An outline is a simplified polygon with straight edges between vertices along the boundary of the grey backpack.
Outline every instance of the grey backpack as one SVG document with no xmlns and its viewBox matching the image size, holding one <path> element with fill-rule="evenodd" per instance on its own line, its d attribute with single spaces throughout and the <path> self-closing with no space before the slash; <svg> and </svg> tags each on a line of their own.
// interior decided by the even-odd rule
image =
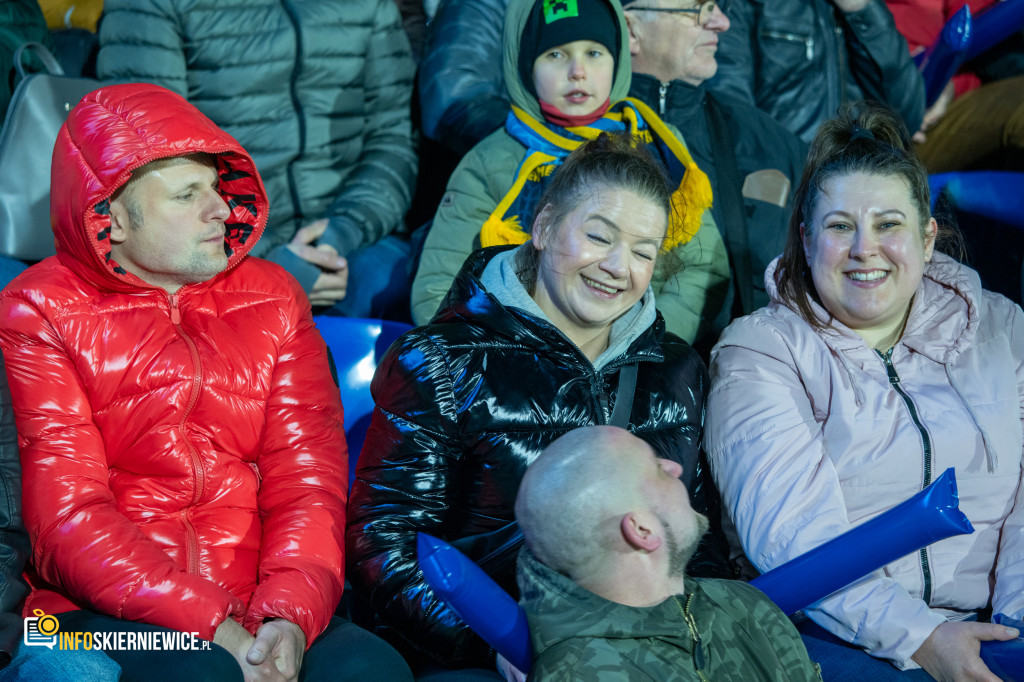
<svg viewBox="0 0 1024 682">
<path fill-rule="evenodd" d="M 54 254 L 54 239 L 50 224 L 49 190 L 52 153 L 58 132 L 71 109 L 87 94 L 100 86 L 99 80 L 67 77 L 56 58 L 39 42 L 27 42 L 17 49 L 13 58 L 19 79 L 12 96 L 0 134 L 0 254 L 23 260 L 35 261 Z M 23 62 L 29 50 L 34 51 L 50 73 L 26 73 Z"/>
</svg>

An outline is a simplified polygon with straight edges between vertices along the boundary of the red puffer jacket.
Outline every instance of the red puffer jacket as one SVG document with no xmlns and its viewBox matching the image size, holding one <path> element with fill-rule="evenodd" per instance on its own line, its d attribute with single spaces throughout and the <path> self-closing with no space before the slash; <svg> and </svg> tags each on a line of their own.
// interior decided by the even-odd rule
<svg viewBox="0 0 1024 682">
<path fill-rule="evenodd" d="M 297 283 L 276 265 L 246 256 L 266 224 L 268 203 L 253 161 L 235 141 L 177 95 L 156 86 L 134 84 L 106 87 L 87 96 L 62 127 L 54 152 L 51 209 L 58 254 L 28 269 L 0 295 L 0 344 L 7 362 L 24 469 L 24 518 L 34 546 L 29 577 L 34 589 L 24 609 L 55 613 L 80 608 L 211 637 L 229 614 L 254 633 L 265 618 L 282 617 L 300 625 L 310 644 L 327 624 L 342 594 L 347 462 L 339 394 L 330 377 L 325 345 L 313 325 L 309 306 Z M 231 208 L 225 244 L 231 256 L 226 270 L 206 282 L 185 286 L 172 296 L 130 274 L 109 260 L 109 198 L 135 169 L 154 159 L 201 151 L 217 154 L 220 190 Z"/>
</svg>

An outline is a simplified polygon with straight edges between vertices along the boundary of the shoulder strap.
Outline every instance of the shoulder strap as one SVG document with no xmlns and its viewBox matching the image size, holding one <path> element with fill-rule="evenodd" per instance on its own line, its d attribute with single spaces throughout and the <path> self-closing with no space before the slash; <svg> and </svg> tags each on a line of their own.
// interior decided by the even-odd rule
<svg viewBox="0 0 1024 682">
<path fill-rule="evenodd" d="M 38 42 L 30 41 L 22 44 L 17 48 L 14 54 L 13 61 L 18 74 L 19 80 L 24 79 L 27 75 L 23 61 L 23 56 L 25 52 L 35 51 L 40 60 L 51 75 L 63 76 L 64 72 L 57 59 L 45 46 Z"/>
<path fill-rule="evenodd" d="M 631 414 L 638 372 L 638 363 L 633 363 L 622 367 L 619 372 L 619 382 L 614 406 L 610 421 L 611 425 L 627 429 Z"/>
</svg>

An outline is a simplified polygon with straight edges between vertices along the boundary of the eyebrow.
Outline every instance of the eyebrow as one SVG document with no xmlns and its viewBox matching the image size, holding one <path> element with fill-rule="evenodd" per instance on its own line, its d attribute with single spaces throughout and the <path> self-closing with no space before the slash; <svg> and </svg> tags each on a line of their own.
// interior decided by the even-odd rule
<svg viewBox="0 0 1024 682">
<path fill-rule="evenodd" d="M 219 175 L 214 177 L 213 181 L 208 185 L 204 181 L 198 180 L 191 182 L 186 185 L 180 186 L 176 189 L 172 191 L 172 194 L 179 194 L 179 193 L 191 190 L 198 190 L 208 186 L 218 189 L 220 181 Z"/>
<path fill-rule="evenodd" d="M 899 209 L 892 208 L 870 213 L 870 215 L 878 217 L 886 216 L 891 214 L 895 214 L 905 219 L 906 215 Z M 846 211 L 839 209 L 831 210 L 823 216 L 823 220 L 824 220 L 836 215 L 844 217 L 848 217 L 853 214 Z"/>
<path fill-rule="evenodd" d="M 610 228 L 620 233 L 624 231 L 614 222 L 602 215 L 597 213 L 594 213 L 587 216 L 587 221 L 595 219 L 606 224 Z M 650 244 L 658 247 L 661 240 L 657 240 L 649 238 L 643 238 L 636 243 L 641 244 Z"/>
</svg>

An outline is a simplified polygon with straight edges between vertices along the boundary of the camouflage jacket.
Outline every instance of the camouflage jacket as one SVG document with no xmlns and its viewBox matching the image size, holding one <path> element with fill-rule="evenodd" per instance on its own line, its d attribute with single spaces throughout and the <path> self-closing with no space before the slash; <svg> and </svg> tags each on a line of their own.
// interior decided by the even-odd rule
<svg viewBox="0 0 1024 682">
<path fill-rule="evenodd" d="M 607 601 L 543 565 L 524 548 L 519 557 L 518 574 L 522 605 L 528 615 L 534 658 L 529 678 L 530 682 L 639 682 L 705 682 L 808 681 L 821 682 L 818 666 L 810 661 L 798 631 L 779 609 L 759 591 L 743 582 L 707 579 L 687 579 L 687 593 L 643 609 Z"/>
</svg>

